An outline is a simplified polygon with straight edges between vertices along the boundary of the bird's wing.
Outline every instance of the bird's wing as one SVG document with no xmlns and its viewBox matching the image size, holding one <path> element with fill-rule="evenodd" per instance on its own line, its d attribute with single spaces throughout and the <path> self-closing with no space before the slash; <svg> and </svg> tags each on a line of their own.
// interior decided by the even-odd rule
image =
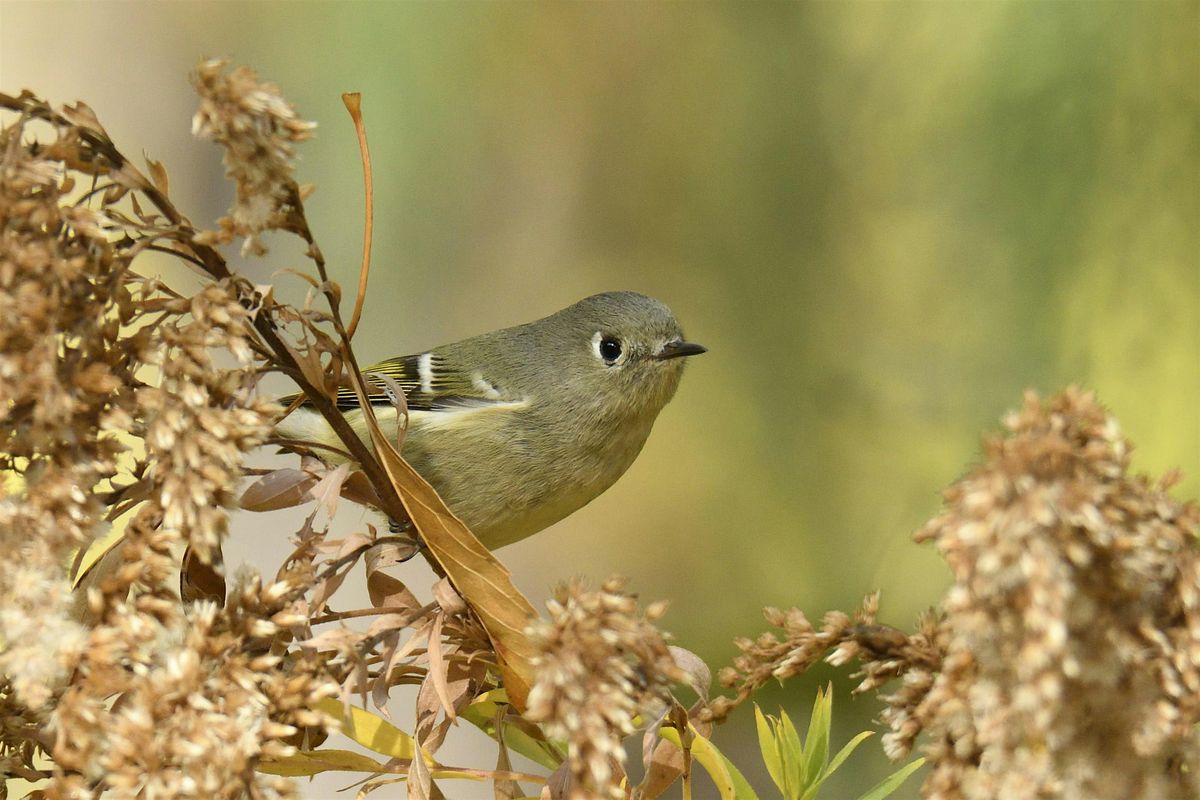
<svg viewBox="0 0 1200 800">
<path fill-rule="evenodd" d="M 416 411 L 439 411 L 510 400 L 499 389 L 481 377 L 448 368 L 443 358 L 432 352 L 390 358 L 362 370 L 367 379 L 368 398 L 372 405 L 391 405 L 389 382 L 371 379 L 372 374 L 387 376 L 404 391 L 409 410 Z M 336 403 L 341 410 L 359 408 L 359 402 L 353 388 L 343 387 L 337 392 Z M 297 395 L 279 399 L 282 404 L 290 404 Z"/>
</svg>

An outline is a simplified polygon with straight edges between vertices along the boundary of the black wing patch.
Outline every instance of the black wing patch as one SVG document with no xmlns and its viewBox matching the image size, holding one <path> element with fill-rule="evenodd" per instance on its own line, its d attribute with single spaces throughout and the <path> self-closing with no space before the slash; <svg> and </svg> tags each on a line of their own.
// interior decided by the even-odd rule
<svg viewBox="0 0 1200 800">
<path fill-rule="evenodd" d="M 412 410 L 433 411 L 451 409 L 496 402 L 494 398 L 482 396 L 469 377 L 447 368 L 444 359 L 434 354 L 424 353 L 398 357 L 380 362 L 362 370 L 367 379 L 368 399 L 373 406 L 390 406 L 392 387 L 383 381 L 371 379 L 372 372 L 392 379 L 404 392 L 408 407 Z M 336 404 L 339 409 L 351 410 L 359 407 L 358 399 L 352 387 L 342 387 L 337 393 Z M 280 403 L 287 405 L 295 400 L 296 395 L 280 398 Z M 423 380 L 422 371 L 427 373 Z"/>
</svg>

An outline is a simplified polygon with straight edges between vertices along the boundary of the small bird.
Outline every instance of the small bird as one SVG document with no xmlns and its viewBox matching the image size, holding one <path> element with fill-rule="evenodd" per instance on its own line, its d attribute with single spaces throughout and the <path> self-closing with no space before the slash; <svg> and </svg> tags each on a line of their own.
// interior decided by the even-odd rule
<svg viewBox="0 0 1200 800">
<path fill-rule="evenodd" d="M 363 371 L 390 376 L 404 391 L 410 418 L 401 453 L 486 547 L 494 549 L 534 534 L 584 506 L 612 485 L 630 467 L 646 441 L 656 417 L 677 390 L 686 357 L 706 352 L 705 347 L 685 340 L 675 317 L 665 305 L 644 295 L 629 291 L 595 294 L 545 318 L 522 325 L 486 333 L 421 353 L 386 360 Z M 276 426 L 284 438 L 338 446 L 338 439 L 318 411 L 303 404 Z M 384 432 L 397 431 L 400 415 L 383 387 L 376 385 L 369 397 Z M 358 399 L 351 390 L 340 390 L 336 400 L 354 431 L 365 441 L 370 440 Z"/>
</svg>

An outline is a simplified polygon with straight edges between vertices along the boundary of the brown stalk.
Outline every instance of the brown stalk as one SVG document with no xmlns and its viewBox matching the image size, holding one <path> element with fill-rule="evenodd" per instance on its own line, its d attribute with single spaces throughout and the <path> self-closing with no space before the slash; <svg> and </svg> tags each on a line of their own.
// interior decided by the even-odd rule
<svg viewBox="0 0 1200 800">
<path fill-rule="evenodd" d="M 342 94 L 343 101 L 346 106 L 354 124 L 358 140 L 364 176 L 365 209 L 364 218 L 364 236 L 362 261 L 354 310 L 346 333 L 348 339 L 352 338 L 360 320 L 364 303 L 369 271 L 373 232 L 373 181 L 369 151 L 361 108 L 361 94 L 356 92 Z"/>
</svg>

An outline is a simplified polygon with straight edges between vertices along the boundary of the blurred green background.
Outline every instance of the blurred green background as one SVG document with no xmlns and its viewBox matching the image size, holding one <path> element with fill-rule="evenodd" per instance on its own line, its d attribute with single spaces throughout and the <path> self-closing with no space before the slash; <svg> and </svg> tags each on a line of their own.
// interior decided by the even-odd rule
<svg viewBox="0 0 1200 800">
<path fill-rule="evenodd" d="M 210 224 L 230 202 L 216 148 L 188 136 L 195 103 L 185 75 L 203 57 L 226 56 L 279 83 L 304 117 L 320 122 L 317 139 L 303 147 L 299 179 L 319 186 L 308 213 L 335 274 L 347 288 L 356 280 L 361 233 L 361 180 L 357 149 L 339 92 L 362 91 L 375 165 L 377 222 L 372 290 L 359 340 L 363 360 L 374 360 L 545 315 L 595 290 L 636 289 L 665 300 L 709 354 L 695 361 L 637 464 L 616 487 L 563 524 L 501 552 L 521 587 L 537 600 L 568 575 L 626 574 L 643 597 L 673 601 L 664 625 L 717 668 L 735 655 L 730 639 L 762 630 L 762 605 L 797 605 L 814 617 L 882 588 L 884 621 L 905 627 L 946 588 L 947 572 L 935 553 L 908 538 L 939 507 L 939 492 L 977 457 L 979 439 L 1029 386 L 1048 393 L 1074 381 L 1097 390 L 1137 445 L 1136 466 L 1155 474 L 1178 465 L 1188 475 L 1178 494 L 1194 498 L 1200 485 L 1200 8 L 1198 2 L 377 4 L 373 3 L 26 3 L 0 2 L 0 87 L 33 89 L 57 102 L 85 98 L 129 154 L 147 153 L 167 164 L 176 201 L 200 224 Z M 767 795 L 746 708 L 716 739 Z M 849 687 L 846 672 L 824 668 L 762 699 L 805 718 L 818 681 Z M 239 546 L 266 565 L 284 551 L 281 528 L 260 518 L 238 522 Z M 835 705 L 837 742 L 864 728 L 880 706 L 841 691 Z M 867 744 L 832 799 L 863 790 L 887 767 L 877 745 Z M 296 244 L 279 236 L 268 259 L 242 265 L 258 281 L 303 262 Z M 296 301 L 304 287 L 280 276 L 279 294 Z M 491 796 L 453 784 L 451 797 Z M 314 784 L 314 798 L 342 783 Z"/>
</svg>

